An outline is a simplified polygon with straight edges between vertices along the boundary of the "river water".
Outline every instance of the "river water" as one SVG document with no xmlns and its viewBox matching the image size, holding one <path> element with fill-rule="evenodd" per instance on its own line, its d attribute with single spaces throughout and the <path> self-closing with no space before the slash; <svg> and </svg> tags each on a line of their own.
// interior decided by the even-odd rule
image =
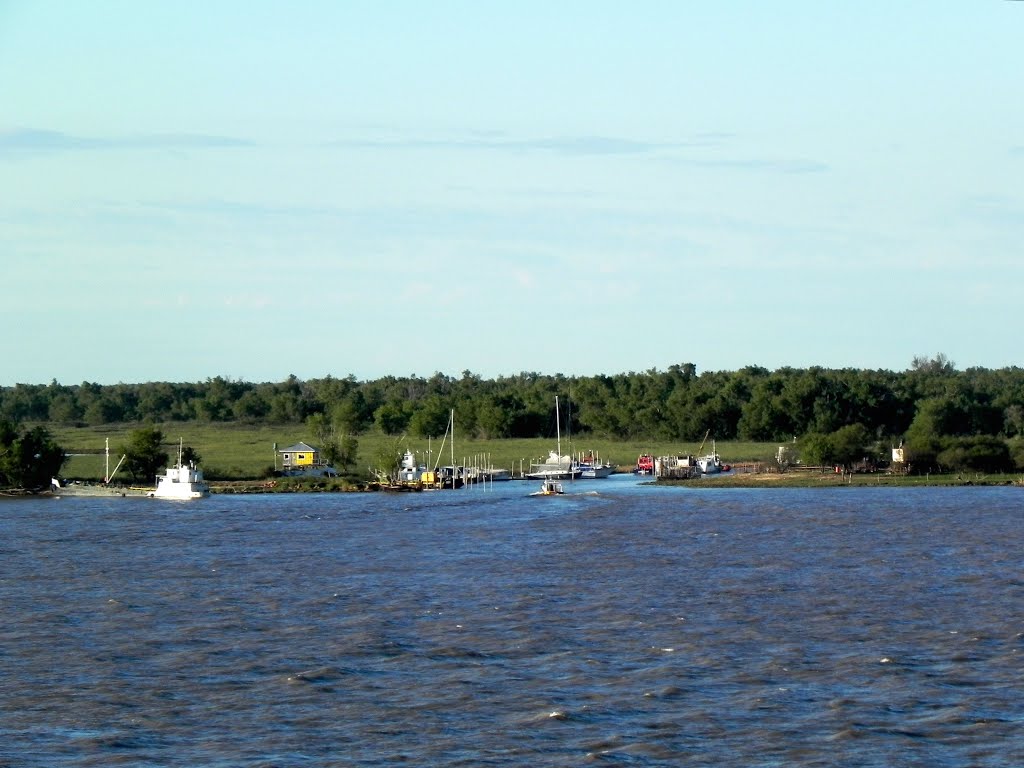
<svg viewBox="0 0 1024 768">
<path fill-rule="evenodd" d="M 146 499 L 37 499 L 0 501 L 0 766 L 492 766 L 1024 766 L 1024 488 L 765 490 L 655 488 L 628 476 L 569 484 L 565 497 L 530 498 L 534 483 L 418 494 L 220 496 L 185 504 Z"/>
</svg>

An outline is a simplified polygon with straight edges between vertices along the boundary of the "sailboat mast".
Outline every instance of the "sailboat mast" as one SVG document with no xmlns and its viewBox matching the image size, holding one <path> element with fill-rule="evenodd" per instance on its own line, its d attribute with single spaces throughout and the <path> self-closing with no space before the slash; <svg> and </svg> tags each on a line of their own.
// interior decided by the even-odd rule
<svg viewBox="0 0 1024 768">
<path fill-rule="evenodd" d="M 556 416 L 556 441 L 559 466 L 561 462 L 560 433 L 559 404 L 559 402 L 557 394 L 555 398 Z"/>
<path fill-rule="evenodd" d="M 573 458 L 571 438 L 571 388 L 569 394 L 569 400 L 567 404 L 567 440 L 569 444 L 569 452 L 570 456 L 569 469 L 569 478 L 571 483 L 574 479 L 573 464 Z"/>
</svg>

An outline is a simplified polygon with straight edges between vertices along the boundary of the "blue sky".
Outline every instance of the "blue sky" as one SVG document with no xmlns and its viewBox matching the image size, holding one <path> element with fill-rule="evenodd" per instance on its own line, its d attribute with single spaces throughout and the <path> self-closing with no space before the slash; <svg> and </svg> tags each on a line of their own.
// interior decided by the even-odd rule
<svg viewBox="0 0 1024 768">
<path fill-rule="evenodd" d="M 0 383 L 195 381 L 217 376 L 246 380 L 475 372 L 489 378 L 526 371 L 583 375 L 696 364 L 698 371 L 811 366 L 906 369 L 915 355 L 945 354 L 961 368 L 1018 366 L 1024 278 L 1024 3 L 995 0 L 964 2 L 513 2 L 145 2 L 0 0 L 0 257 L 3 285 Z"/>
</svg>

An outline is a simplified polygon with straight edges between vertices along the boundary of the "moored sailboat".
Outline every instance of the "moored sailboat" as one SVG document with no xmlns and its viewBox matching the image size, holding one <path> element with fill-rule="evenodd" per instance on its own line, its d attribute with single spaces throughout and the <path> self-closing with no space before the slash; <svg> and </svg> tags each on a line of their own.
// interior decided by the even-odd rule
<svg viewBox="0 0 1024 768">
<path fill-rule="evenodd" d="M 550 451 L 546 461 L 532 463 L 530 472 L 525 475 L 529 479 L 552 480 L 569 480 L 579 478 L 582 472 L 570 456 L 562 456 L 561 451 L 559 404 L 557 395 L 555 401 L 556 441 L 556 451 Z"/>
</svg>

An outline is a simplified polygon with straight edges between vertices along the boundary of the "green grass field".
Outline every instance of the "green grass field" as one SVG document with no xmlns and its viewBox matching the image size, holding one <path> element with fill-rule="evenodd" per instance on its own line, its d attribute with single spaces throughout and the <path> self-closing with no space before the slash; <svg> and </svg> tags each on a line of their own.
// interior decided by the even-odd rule
<svg viewBox="0 0 1024 768">
<path fill-rule="evenodd" d="M 251 480 L 261 478 L 274 463 L 274 443 L 283 448 L 301 441 L 316 446 L 316 442 L 303 425 L 265 426 L 176 422 L 162 425 L 168 454 L 173 456 L 179 437 L 200 452 L 203 470 L 209 480 Z M 697 482 L 707 483 L 709 487 L 794 487 L 966 485 L 1024 484 L 1024 477 L 1019 475 L 937 474 L 906 477 L 881 473 L 846 476 L 828 472 L 791 471 L 784 474 L 750 476 L 738 475 Z M 69 479 L 98 480 L 104 476 L 104 441 L 110 440 L 111 470 L 121 456 L 119 450 L 138 423 L 92 427 L 44 425 L 70 456 L 61 473 Z M 540 460 L 556 447 L 555 439 L 461 440 L 456 433 L 455 463 L 486 464 L 510 469 L 518 475 L 521 467 L 528 470 L 531 460 Z M 593 451 L 628 471 L 642 452 L 657 455 L 698 454 L 699 442 L 619 441 L 584 438 L 562 442 L 562 453 Z M 359 450 L 357 465 L 350 472 L 350 481 L 359 483 L 370 480 L 369 466 L 382 446 L 414 450 L 425 464 L 429 441 L 410 437 L 399 438 L 372 433 L 358 436 Z M 777 449 L 777 443 L 736 442 L 718 442 L 717 449 L 725 463 L 770 462 Z M 433 439 L 428 447 L 435 458 L 442 443 Z M 445 443 L 442 464 L 451 462 L 450 444 Z M 680 481 L 679 485 L 691 485 L 696 481 Z"/>
<path fill-rule="evenodd" d="M 259 477 L 274 464 L 274 443 L 283 448 L 301 441 L 316 447 L 316 441 L 303 425 L 251 426 L 232 424 L 189 423 L 174 422 L 157 426 L 164 432 L 169 454 L 174 454 L 179 438 L 199 452 L 204 472 L 209 479 L 247 479 Z M 70 457 L 62 472 L 68 478 L 99 479 L 104 475 L 104 441 L 109 438 L 112 469 L 120 455 L 119 447 L 127 442 L 129 434 L 138 424 L 105 425 L 100 427 L 71 427 L 49 424 L 45 426 Z M 518 474 L 521 466 L 528 471 L 531 460 L 541 459 L 556 447 L 556 439 L 463 440 L 456 431 L 454 450 L 456 464 L 469 463 L 486 464 L 509 469 Z M 655 455 L 696 454 L 700 442 L 629 441 L 623 442 L 582 437 L 562 441 L 562 453 L 595 451 L 602 459 L 631 469 L 640 453 L 651 453 Z M 410 437 L 398 438 L 377 433 L 358 435 L 359 451 L 353 474 L 369 476 L 368 468 L 383 445 L 394 445 L 416 452 L 423 463 L 427 460 L 428 440 Z M 773 457 L 778 446 L 774 443 L 718 442 L 717 449 L 724 462 L 765 461 Z M 437 438 L 429 442 L 429 449 L 435 460 L 442 442 Z M 441 464 L 451 462 L 451 445 L 445 443 Z M 704 452 L 710 451 L 710 444 L 705 444 Z"/>
</svg>

